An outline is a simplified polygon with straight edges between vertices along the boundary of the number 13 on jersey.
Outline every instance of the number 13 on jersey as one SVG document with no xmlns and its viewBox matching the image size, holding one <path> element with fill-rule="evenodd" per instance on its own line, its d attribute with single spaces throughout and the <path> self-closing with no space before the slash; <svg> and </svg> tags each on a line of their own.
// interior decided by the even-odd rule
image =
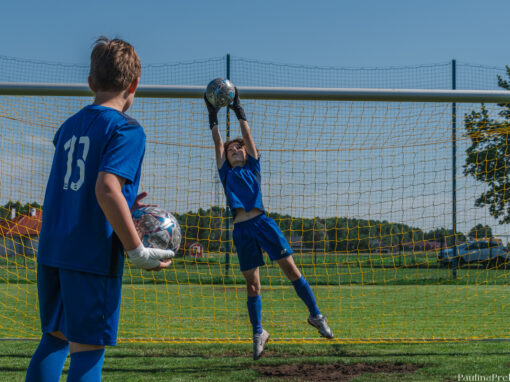
<svg viewBox="0 0 510 382">
<path fill-rule="evenodd" d="M 85 162 L 88 154 L 90 143 L 90 139 L 86 136 L 82 136 L 78 138 L 73 135 L 72 138 L 65 142 L 64 147 L 65 150 L 68 151 L 67 162 L 67 168 L 66 173 L 64 178 L 64 182 L 63 189 L 66 190 L 70 188 L 71 190 L 76 191 L 80 189 L 84 182 L 85 174 Z M 77 159 L 76 164 L 79 170 L 79 178 L 76 182 L 72 181 L 69 186 L 69 183 L 73 170 L 73 158 L 76 144 L 77 140 L 79 145 L 83 145 L 83 149 L 82 154 L 80 159 Z"/>
</svg>

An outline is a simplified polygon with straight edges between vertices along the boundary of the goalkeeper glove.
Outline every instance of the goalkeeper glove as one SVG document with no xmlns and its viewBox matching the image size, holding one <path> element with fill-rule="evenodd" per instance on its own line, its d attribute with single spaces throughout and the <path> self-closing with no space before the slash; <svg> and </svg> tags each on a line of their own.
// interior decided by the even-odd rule
<svg viewBox="0 0 510 382">
<path fill-rule="evenodd" d="M 237 119 L 247 121 L 246 116 L 243 108 L 241 105 L 237 87 L 235 87 L 235 94 L 233 102 L 228 107 L 235 112 Z"/>
<path fill-rule="evenodd" d="M 204 93 L 204 98 L 208 111 L 209 117 L 209 121 L 210 129 L 211 129 L 216 125 L 218 125 L 218 119 L 217 114 L 219 110 L 219 108 L 215 108 L 208 100 L 205 94 Z"/>
<path fill-rule="evenodd" d="M 131 263 L 138 268 L 142 268 L 147 270 L 159 267 L 160 265 L 160 260 L 164 259 L 168 259 L 174 257 L 175 253 L 171 250 L 166 250 L 154 248 L 148 248 L 143 246 L 145 245 L 141 244 L 136 248 L 131 250 L 127 250 L 127 255 Z"/>
</svg>

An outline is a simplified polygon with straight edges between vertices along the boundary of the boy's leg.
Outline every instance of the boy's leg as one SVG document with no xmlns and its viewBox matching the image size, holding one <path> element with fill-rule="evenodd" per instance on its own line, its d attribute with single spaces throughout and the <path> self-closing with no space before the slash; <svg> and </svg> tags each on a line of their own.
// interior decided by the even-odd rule
<svg viewBox="0 0 510 382">
<path fill-rule="evenodd" d="M 328 325 L 327 320 L 321 313 L 317 305 L 315 297 L 306 279 L 300 273 L 291 255 L 276 261 L 292 283 L 298 296 L 303 300 L 308 309 L 310 314 L 308 319 L 308 323 L 318 329 L 319 333 L 324 337 L 329 338 L 333 338 L 333 334 Z"/>
<path fill-rule="evenodd" d="M 40 382 L 58 382 L 60 379 L 63 367 L 69 351 L 69 345 L 62 333 L 59 332 L 54 335 L 47 333 L 43 334 L 40 342 L 32 358 L 27 370 L 26 379 L 27 382 L 37 381 Z"/>
<path fill-rule="evenodd" d="M 295 263 L 292 256 L 288 256 L 277 261 L 278 264 L 285 274 L 289 279 L 292 283 L 295 289 L 297 294 L 303 301 L 306 305 L 309 311 L 311 316 L 316 316 L 321 314 L 321 313 L 317 305 L 315 297 L 306 279 L 302 276 Z"/>
<path fill-rule="evenodd" d="M 37 282 L 41 323 L 41 327 L 43 334 L 40 342 L 31 360 L 27 370 L 26 381 L 58 381 L 61 375 L 62 369 L 69 351 L 69 347 L 67 339 L 60 329 L 63 325 L 63 302 L 61 296 L 61 288 L 58 268 L 48 267 L 38 263 L 37 268 Z"/>
<path fill-rule="evenodd" d="M 104 360 L 105 349 L 104 346 L 94 345 L 88 345 L 72 342 L 70 343 L 71 355 L 71 361 L 69 369 L 67 381 L 70 382 L 76 381 L 85 382 L 100 382 L 101 380 L 102 368 Z"/>
<path fill-rule="evenodd" d="M 249 316 L 253 332 L 253 359 L 256 360 L 260 358 L 264 350 L 265 345 L 269 338 L 268 332 L 263 329 L 261 323 L 261 312 L 260 281 L 259 268 L 258 267 L 242 272 L 246 280 L 248 297 L 247 302 Z"/>
<path fill-rule="evenodd" d="M 260 282 L 259 267 L 264 265 L 261 249 L 256 239 L 253 227 L 253 219 L 245 222 L 235 224 L 233 232 L 233 240 L 237 250 L 240 267 L 243 274 L 246 280 L 248 299 L 247 304 L 250 321 L 252 325 L 253 335 L 253 357 L 255 360 L 259 359 L 263 352 L 265 344 L 269 338 L 269 334 L 262 328 L 261 319 L 261 313 Z"/>
<path fill-rule="evenodd" d="M 317 328 L 322 336 L 333 339 L 333 335 L 327 323 L 326 318 L 321 315 L 316 303 L 315 297 L 308 283 L 301 274 L 294 262 L 291 255 L 293 252 L 289 244 L 276 223 L 270 218 L 262 215 L 255 223 L 258 244 L 265 249 L 272 260 L 277 262 L 283 271 L 292 283 L 298 295 L 304 302 L 309 309 L 310 315 L 308 319 L 308 323 Z"/>
<path fill-rule="evenodd" d="M 259 268 L 257 267 L 252 269 L 242 272 L 246 280 L 247 292 L 248 297 L 247 304 L 249 316 L 253 331 L 253 335 L 260 333 L 262 333 L 261 316 L 261 303 L 260 290 L 261 288 L 260 283 Z"/>
<path fill-rule="evenodd" d="M 114 346 L 116 342 L 120 305 L 122 278 L 104 276 L 82 272 L 62 270 L 61 275 L 62 284 L 66 286 L 62 288 L 67 320 L 66 334 L 70 342 L 71 363 L 69 368 L 68 381 L 79 381 L 83 382 L 100 381 L 105 351 L 105 345 Z"/>
</svg>

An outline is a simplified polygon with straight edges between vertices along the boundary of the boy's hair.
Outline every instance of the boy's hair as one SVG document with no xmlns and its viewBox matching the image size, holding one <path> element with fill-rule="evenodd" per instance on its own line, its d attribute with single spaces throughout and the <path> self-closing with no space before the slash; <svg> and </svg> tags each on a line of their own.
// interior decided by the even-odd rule
<svg viewBox="0 0 510 382">
<path fill-rule="evenodd" d="M 96 92 L 99 91 L 122 91 L 128 88 L 133 81 L 141 75 L 141 64 L 138 56 L 133 46 L 125 41 L 118 39 L 111 40 L 101 35 L 95 42 L 91 55 L 90 71 L 89 75 Z"/>
</svg>

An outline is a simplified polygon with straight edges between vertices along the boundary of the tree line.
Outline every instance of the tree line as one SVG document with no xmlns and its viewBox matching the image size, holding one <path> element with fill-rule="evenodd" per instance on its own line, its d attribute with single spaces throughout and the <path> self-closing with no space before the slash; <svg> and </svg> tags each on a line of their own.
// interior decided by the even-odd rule
<svg viewBox="0 0 510 382">
<path fill-rule="evenodd" d="M 397 250 L 410 243 L 417 243 L 427 241 L 435 241 L 449 247 L 465 241 L 469 238 L 493 237 L 491 227 L 479 224 L 472 228 L 467 236 L 463 233 L 458 233 L 455 239 L 452 229 L 438 228 L 429 231 L 403 224 L 384 221 L 341 217 L 319 218 L 303 218 L 280 214 L 273 212 L 267 215 L 276 221 L 284 235 L 295 248 L 305 251 L 352 252 L 386 249 Z M 174 213 L 181 227 L 183 240 L 181 248 L 194 242 L 200 242 L 204 247 L 206 251 L 215 252 L 226 251 L 231 242 L 232 219 L 228 210 L 224 207 L 214 206 L 208 209 L 200 209 L 195 212 L 189 211 L 182 214 Z M 18 201 L 14 202 L 10 201 L 0 207 L 0 221 L 10 219 L 11 210 L 15 209 L 16 215 L 29 215 L 31 208 L 41 209 L 41 205 L 36 202 L 24 204 Z"/>
<path fill-rule="evenodd" d="M 381 221 L 342 217 L 318 218 L 303 218 L 280 214 L 272 212 L 267 215 L 275 220 L 285 236 L 293 246 L 305 251 L 348 252 L 368 251 L 383 248 L 402 249 L 405 244 L 433 241 L 449 247 L 465 241 L 470 238 L 492 237 L 492 231 L 489 226 L 477 225 L 470 230 L 468 235 L 458 231 L 455 237 L 452 229 L 438 228 L 429 231 L 399 223 L 392 223 L 385 220 Z M 189 211 L 183 214 L 174 214 L 181 225 L 183 240 L 182 246 L 188 245 L 194 242 L 200 242 L 208 252 L 225 251 L 230 242 L 232 225 L 230 215 L 226 208 L 214 206 L 208 209 L 200 209 L 196 212 Z"/>
</svg>

